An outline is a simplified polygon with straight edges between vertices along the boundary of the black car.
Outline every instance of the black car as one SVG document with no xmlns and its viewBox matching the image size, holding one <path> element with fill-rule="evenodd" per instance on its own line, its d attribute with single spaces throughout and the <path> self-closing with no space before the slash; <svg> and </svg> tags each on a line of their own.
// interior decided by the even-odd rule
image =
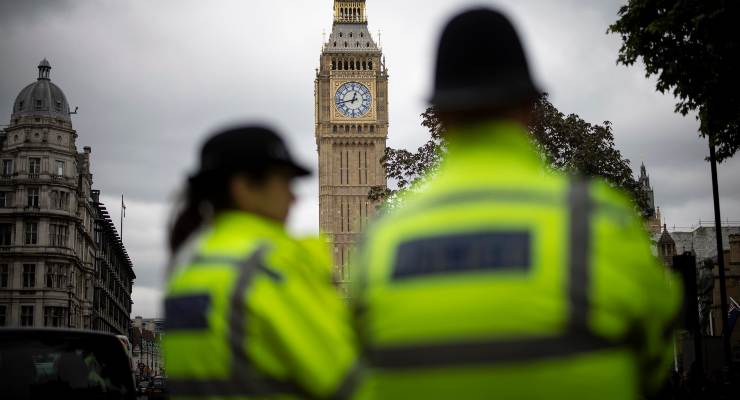
<svg viewBox="0 0 740 400">
<path fill-rule="evenodd" d="M 43 399 L 58 398 L 91 399 L 136 399 L 136 390 L 126 350 L 119 339 L 114 335 L 78 330 L 52 329 L 12 329 L 0 328 L 0 396 L 4 399 Z"/>
<path fill-rule="evenodd" d="M 168 397 L 167 387 L 165 377 L 157 376 L 152 379 L 151 384 L 148 388 L 147 393 L 150 400 L 159 399 L 167 399 Z"/>
</svg>

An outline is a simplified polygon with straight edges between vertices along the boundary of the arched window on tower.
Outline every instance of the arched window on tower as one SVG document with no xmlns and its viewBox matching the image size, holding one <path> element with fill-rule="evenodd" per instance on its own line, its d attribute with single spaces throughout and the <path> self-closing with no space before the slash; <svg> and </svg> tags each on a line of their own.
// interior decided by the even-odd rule
<svg viewBox="0 0 740 400">
<path fill-rule="evenodd" d="M 344 43 L 344 47 L 348 47 L 348 42 L 345 41 Z"/>
<path fill-rule="evenodd" d="M 368 64 L 370 70 L 374 69 L 373 68 L 373 62 L 371 61 L 369 61 Z"/>
<path fill-rule="evenodd" d="M 365 70 L 367 69 L 367 65 L 366 61 L 362 61 L 362 69 Z"/>
<path fill-rule="evenodd" d="M 332 65 L 331 69 L 334 70 L 336 70 L 337 67 L 336 62 L 335 60 L 332 60 Z"/>
<path fill-rule="evenodd" d="M 346 59 L 344 62 L 344 70 L 349 70 L 349 67 L 348 62 Z"/>
</svg>

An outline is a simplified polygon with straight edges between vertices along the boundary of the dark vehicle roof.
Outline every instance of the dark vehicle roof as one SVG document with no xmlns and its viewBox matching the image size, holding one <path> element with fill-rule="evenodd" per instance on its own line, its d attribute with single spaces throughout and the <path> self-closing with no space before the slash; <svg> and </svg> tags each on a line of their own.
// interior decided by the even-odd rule
<svg viewBox="0 0 740 400">
<path fill-rule="evenodd" d="M 130 370 L 127 351 L 121 341 L 115 335 L 97 332 L 71 329 L 46 329 L 0 328 L 0 379 L 0 393 L 2 399 L 47 399 L 56 395 L 60 398 L 95 399 L 135 399 L 135 390 L 133 376 Z"/>
</svg>

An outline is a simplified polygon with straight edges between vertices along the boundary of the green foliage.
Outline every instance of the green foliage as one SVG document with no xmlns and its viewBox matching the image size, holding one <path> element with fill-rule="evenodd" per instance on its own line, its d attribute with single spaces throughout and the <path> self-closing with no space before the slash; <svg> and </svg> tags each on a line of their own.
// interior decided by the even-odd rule
<svg viewBox="0 0 740 400">
<path fill-rule="evenodd" d="M 537 100 L 532 113 L 533 117 L 529 129 L 535 139 L 535 143 L 543 159 L 555 170 L 592 177 L 598 176 L 602 177 L 613 186 L 621 188 L 634 196 L 640 212 L 646 217 L 652 215 L 653 210 L 649 209 L 647 197 L 634 177 L 628 162 L 614 146 L 614 139 L 610 122 L 606 121 L 601 125 L 589 124 L 574 113 L 566 116 L 552 105 L 545 94 Z M 444 135 L 445 129 L 434 108 L 429 108 L 421 115 L 423 119 L 422 125 L 430 131 L 430 139 L 413 153 L 403 149 L 387 149 L 383 160 L 389 182 L 396 182 L 396 190 L 379 187 L 371 189 L 370 198 L 376 200 L 385 199 L 385 207 L 392 208 L 398 205 L 399 199 L 403 194 L 421 184 L 423 177 L 433 174 L 443 157 L 446 150 Z"/>
<path fill-rule="evenodd" d="M 702 136 L 710 136 L 717 147 L 717 160 L 721 161 L 732 157 L 740 146 L 740 47 L 740 34 L 736 26 L 740 18 L 740 0 L 630 0 L 619 11 L 619 19 L 609 27 L 608 32 L 619 34 L 623 43 L 620 50 L 617 62 L 630 66 L 640 59 L 644 63 L 647 77 L 657 75 L 657 90 L 662 93 L 671 92 L 678 98 L 675 111 L 685 115 L 696 110 Z"/>
</svg>

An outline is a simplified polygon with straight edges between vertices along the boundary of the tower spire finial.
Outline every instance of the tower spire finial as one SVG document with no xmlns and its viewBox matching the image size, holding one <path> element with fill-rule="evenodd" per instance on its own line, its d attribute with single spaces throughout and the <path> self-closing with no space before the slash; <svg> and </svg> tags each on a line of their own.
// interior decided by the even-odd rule
<svg viewBox="0 0 740 400">
<path fill-rule="evenodd" d="M 39 73 L 38 80 L 45 79 L 50 79 L 49 77 L 51 68 L 50 64 L 46 58 L 45 58 L 39 63 L 38 67 Z"/>
</svg>

